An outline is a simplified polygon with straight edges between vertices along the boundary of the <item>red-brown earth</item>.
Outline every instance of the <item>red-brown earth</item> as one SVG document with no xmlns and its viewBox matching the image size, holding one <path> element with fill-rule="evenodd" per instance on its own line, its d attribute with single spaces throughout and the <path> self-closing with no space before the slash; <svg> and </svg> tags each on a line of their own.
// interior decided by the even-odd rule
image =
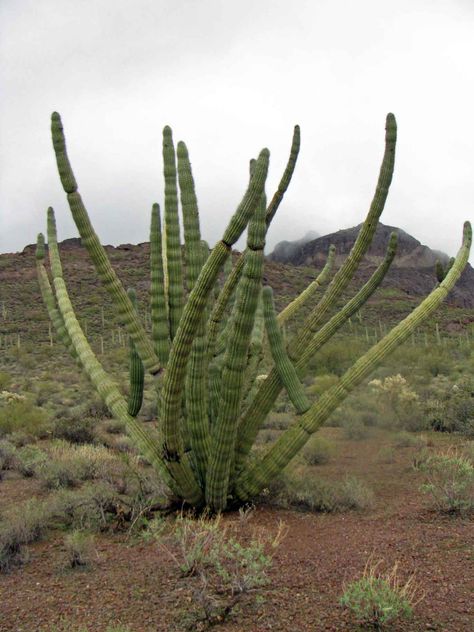
<svg viewBox="0 0 474 632">
<path fill-rule="evenodd" d="M 368 559 L 383 560 L 382 567 L 389 568 L 397 561 L 403 580 L 413 574 L 423 600 L 416 606 L 413 620 L 389 627 L 396 632 L 431 630 L 447 632 L 467 632 L 474 628 L 472 601 L 474 585 L 474 531 L 472 520 L 437 513 L 430 509 L 426 497 L 420 493 L 421 475 L 410 466 L 415 452 L 413 448 L 396 449 L 394 463 L 381 463 L 377 455 L 381 447 L 390 443 L 390 435 L 377 432 L 372 438 L 359 442 L 343 440 L 340 429 L 324 429 L 321 433 L 337 443 L 337 453 L 330 463 L 313 468 L 323 477 L 337 480 L 348 474 L 360 477 L 376 492 L 376 506 L 370 511 L 323 514 L 306 513 L 260 505 L 244 529 L 266 528 L 273 532 L 281 519 L 287 525 L 288 533 L 275 556 L 268 586 L 260 591 L 263 600 L 245 604 L 227 621 L 213 629 L 230 632 L 251 631 L 334 631 L 359 629 L 356 623 L 339 604 L 344 584 L 361 574 Z M 62 621 L 61 630 L 75 630 L 84 624 L 91 631 L 104 631 L 109 624 L 122 623 L 135 632 L 181 630 L 192 599 L 194 580 L 183 577 L 163 549 L 155 543 L 138 538 L 131 539 L 124 534 L 105 534 L 97 538 L 97 561 L 87 570 L 67 570 L 62 533 L 52 532 L 46 540 L 29 546 L 29 562 L 0 578 L 0 630 L 24 632 L 48 630 Z M 11 478 L 0 482 L 0 510 L 41 491 L 29 480 Z M 437 437 L 435 443 L 452 441 L 444 437 Z M 230 521 L 239 520 L 235 514 L 225 517 Z"/>
</svg>

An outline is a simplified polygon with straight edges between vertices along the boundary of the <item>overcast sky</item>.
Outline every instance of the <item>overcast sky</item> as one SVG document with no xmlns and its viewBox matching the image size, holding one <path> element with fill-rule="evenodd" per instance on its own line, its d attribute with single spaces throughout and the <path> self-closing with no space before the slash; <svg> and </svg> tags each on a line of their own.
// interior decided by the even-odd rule
<svg viewBox="0 0 474 632">
<path fill-rule="evenodd" d="M 246 186 L 249 160 L 265 145 L 272 151 L 268 191 L 271 195 L 286 162 L 294 123 L 301 124 L 302 148 L 294 179 L 268 236 L 268 252 L 278 240 L 300 238 L 309 228 L 323 234 L 358 224 L 365 215 L 374 190 L 383 149 L 385 116 L 390 110 L 397 116 L 399 136 L 394 180 L 382 221 L 402 228 L 426 244 L 454 255 L 459 246 L 463 220 L 474 219 L 474 0 L 170 0 L 0 0 L 1 101 L 0 252 L 19 251 L 45 229 L 45 208 L 55 207 L 60 240 L 77 235 L 58 179 L 50 138 L 50 113 L 56 109 L 62 115 L 70 156 L 81 193 L 103 244 L 147 241 L 151 202 L 162 202 L 161 129 L 167 123 L 173 128 L 175 141 L 185 140 L 189 148 L 200 206 L 203 235 L 212 244 L 218 239 Z"/>
</svg>

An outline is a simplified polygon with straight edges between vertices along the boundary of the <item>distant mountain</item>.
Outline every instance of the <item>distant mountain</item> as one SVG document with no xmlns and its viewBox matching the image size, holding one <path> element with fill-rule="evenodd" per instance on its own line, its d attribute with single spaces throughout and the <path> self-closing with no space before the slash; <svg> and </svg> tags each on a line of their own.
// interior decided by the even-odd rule
<svg viewBox="0 0 474 632">
<path fill-rule="evenodd" d="M 299 254 L 302 248 L 305 244 L 318 238 L 319 234 L 315 230 L 311 230 L 306 233 L 304 237 L 294 241 L 287 241 L 285 240 L 278 243 L 269 257 L 271 260 L 285 262 L 290 261 Z"/>
<path fill-rule="evenodd" d="M 436 280 L 434 268 L 437 258 L 446 263 L 449 259 L 448 255 L 431 249 L 401 229 L 379 223 L 371 246 L 358 272 L 359 277 L 366 278 L 380 262 L 385 253 L 390 234 L 394 231 L 398 233 L 398 245 L 397 254 L 383 285 L 392 286 L 405 291 L 409 295 L 425 295 L 432 289 Z M 307 241 L 281 242 L 287 244 L 284 248 L 279 244 L 268 257 L 271 261 L 299 266 L 311 266 L 320 267 L 324 264 L 330 244 L 334 244 L 336 248 L 336 267 L 339 267 L 353 246 L 359 230 L 360 225 Z M 474 271 L 469 263 L 460 280 L 448 298 L 448 302 L 461 307 L 474 307 Z"/>
</svg>

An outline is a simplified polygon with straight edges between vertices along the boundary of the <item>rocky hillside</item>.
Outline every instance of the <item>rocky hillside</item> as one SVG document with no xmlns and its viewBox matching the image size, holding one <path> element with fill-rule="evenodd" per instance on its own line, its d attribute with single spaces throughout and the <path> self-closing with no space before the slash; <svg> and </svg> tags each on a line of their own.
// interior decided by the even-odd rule
<svg viewBox="0 0 474 632">
<path fill-rule="evenodd" d="M 359 272 L 359 278 L 366 278 L 381 260 L 384 255 L 391 232 L 396 231 L 399 237 L 397 254 L 385 281 L 384 285 L 396 288 L 414 296 L 425 295 L 431 290 L 435 282 L 435 264 L 437 259 L 447 262 L 448 256 L 421 244 L 418 240 L 399 228 L 379 224 L 373 241 Z M 320 268 L 323 264 L 330 245 L 336 245 L 336 266 L 339 266 L 350 251 L 355 241 L 360 225 L 302 243 L 300 242 L 284 242 L 284 248 L 279 243 L 268 257 L 271 261 L 299 266 L 312 266 Z M 474 308 L 474 270 L 469 264 L 456 287 L 448 298 L 449 302 L 460 307 Z"/>
</svg>

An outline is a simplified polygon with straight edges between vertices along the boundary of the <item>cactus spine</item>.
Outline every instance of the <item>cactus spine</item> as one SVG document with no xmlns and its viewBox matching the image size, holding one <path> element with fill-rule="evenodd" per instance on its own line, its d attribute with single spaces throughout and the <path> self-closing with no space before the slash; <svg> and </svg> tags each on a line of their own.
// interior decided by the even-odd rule
<svg viewBox="0 0 474 632">
<path fill-rule="evenodd" d="M 62 274 L 53 210 L 48 210 L 48 240 L 52 286 L 44 262 L 45 246 L 43 236 L 38 237 L 37 268 L 42 297 L 59 338 L 84 370 L 114 416 L 124 422 L 133 441 L 162 476 L 178 501 L 220 512 L 233 504 L 247 501 L 260 491 L 291 459 L 351 391 L 426 318 L 430 316 L 456 282 L 466 264 L 472 237 L 470 226 L 466 222 L 462 247 L 450 268 L 439 271 L 439 286 L 404 320 L 382 338 L 343 375 L 316 403 L 309 402 L 301 382 L 314 355 L 364 304 L 381 283 L 396 253 L 396 234 L 391 237 L 384 260 L 364 286 L 329 319 L 328 314 L 350 282 L 369 247 L 386 200 L 393 173 L 397 125 L 392 114 L 387 115 L 384 156 L 373 201 L 349 256 L 330 281 L 335 252 L 331 246 L 326 264 L 315 280 L 277 316 L 274 310 L 271 288 L 262 288 L 265 234 L 291 181 L 300 147 L 300 129 L 295 126 L 289 159 L 275 194 L 267 207 L 264 192 L 270 154 L 265 148 L 252 164 L 249 185 L 222 238 L 210 252 L 200 235 L 198 206 L 187 146 L 180 141 L 175 150 L 170 127 L 163 130 L 163 152 L 165 187 L 165 210 L 163 224 L 158 204 L 153 204 L 150 237 L 151 281 L 151 341 L 141 323 L 133 300 L 121 285 L 93 229 L 70 166 L 60 116 L 52 114 L 52 133 L 59 174 L 79 233 L 129 335 L 131 348 L 131 395 L 128 403 L 94 354 L 73 311 Z M 296 410 L 295 421 L 258 462 L 248 457 L 256 435 L 282 388 L 286 389 Z M 137 418 L 143 392 L 144 368 L 154 377 L 159 399 L 159 438 L 151 437 Z M 304 304 L 312 308 L 296 334 L 286 344 L 281 327 L 299 312 Z M 247 248 L 232 268 L 230 257 L 232 247 L 248 226 Z M 274 364 L 263 381 L 256 379 L 266 343 Z M 181 204 L 184 239 L 184 269 L 180 236 L 178 184 Z M 219 292 L 219 274 L 225 269 L 225 283 Z M 268 334 L 265 341 L 262 322 Z M 316 300 L 319 290 L 325 292 Z"/>
</svg>

